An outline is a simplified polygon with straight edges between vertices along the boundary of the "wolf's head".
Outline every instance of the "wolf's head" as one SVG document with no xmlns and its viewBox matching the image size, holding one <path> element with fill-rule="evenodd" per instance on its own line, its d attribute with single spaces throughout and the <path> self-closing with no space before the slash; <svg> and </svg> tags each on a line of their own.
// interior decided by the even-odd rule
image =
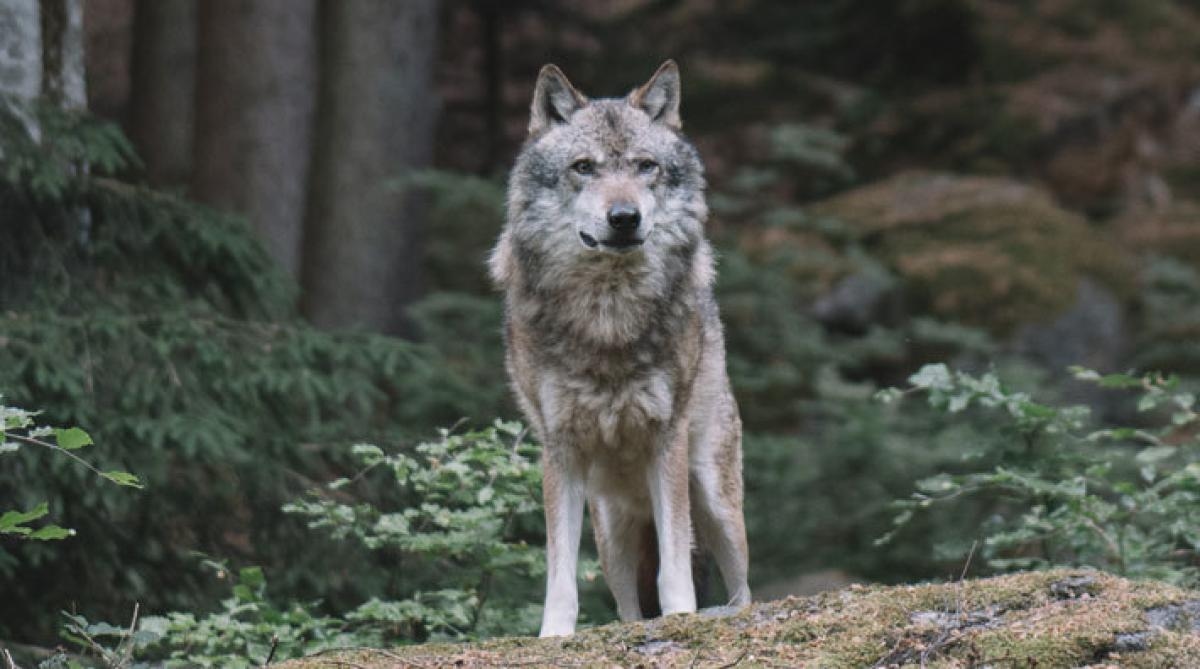
<svg viewBox="0 0 1200 669">
<path fill-rule="evenodd" d="M 509 231 L 518 247 L 550 256 L 549 261 L 571 262 L 590 257 L 659 254 L 670 249 L 697 245 L 706 211 L 703 196 L 703 171 L 698 155 L 680 132 L 680 75 L 674 61 L 666 61 L 648 81 L 623 98 L 590 100 L 573 87 L 559 68 L 549 64 L 541 70 L 533 96 L 528 139 L 512 173 L 509 194 Z"/>
</svg>

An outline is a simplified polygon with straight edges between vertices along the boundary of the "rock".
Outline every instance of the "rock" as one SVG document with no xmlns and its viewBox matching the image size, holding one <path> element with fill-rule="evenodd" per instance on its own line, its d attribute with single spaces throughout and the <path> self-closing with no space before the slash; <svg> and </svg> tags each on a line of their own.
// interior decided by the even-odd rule
<svg viewBox="0 0 1200 669">
<path fill-rule="evenodd" d="M 1093 594 L 1097 586 L 1096 578 L 1091 574 L 1079 576 L 1071 576 L 1051 583 L 1049 589 L 1054 596 L 1060 599 L 1076 599 Z"/>
<path fill-rule="evenodd" d="M 756 601 L 771 601 L 791 596 L 807 597 L 834 590 L 842 589 L 862 581 L 847 572 L 837 569 L 825 569 L 801 574 L 797 576 L 773 581 L 754 588 L 753 593 Z"/>
<path fill-rule="evenodd" d="M 827 327 L 839 331 L 858 333 L 866 332 L 871 325 L 880 321 L 887 299 L 897 286 L 895 280 L 883 273 L 862 271 L 843 278 L 834 285 L 833 289 L 821 297 L 813 304 L 812 311 L 817 320 Z"/>
<path fill-rule="evenodd" d="M 1023 325 L 1014 337 L 1014 349 L 1053 370 L 1062 370 L 1072 365 L 1081 365 L 1091 369 L 1110 370 L 1118 365 L 1126 341 L 1124 306 L 1113 292 L 1086 277 L 1079 281 L 1075 301 L 1070 307 L 1048 322 Z"/>
<path fill-rule="evenodd" d="M 857 586 L 816 596 L 756 604 L 728 618 L 680 615 L 644 622 L 607 625 L 581 631 L 573 637 L 541 640 L 509 638 L 462 644 L 427 644 L 387 650 L 362 649 L 283 663 L 281 669 L 351 666 L 373 669 L 413 666 L 493 667 L 498 666 L 554 667 L 558 666 L 687 667 L 773 666 L 854 667 L 984 667 L 1019 666 L 1056 667 L 1106 666 L 1137 667 L 1200 667 L 1200 593 L 1150 581 L 1130 581 L 1097 571 L 1053 570 L 943 584 L 896 586 Z"/>
</svg>

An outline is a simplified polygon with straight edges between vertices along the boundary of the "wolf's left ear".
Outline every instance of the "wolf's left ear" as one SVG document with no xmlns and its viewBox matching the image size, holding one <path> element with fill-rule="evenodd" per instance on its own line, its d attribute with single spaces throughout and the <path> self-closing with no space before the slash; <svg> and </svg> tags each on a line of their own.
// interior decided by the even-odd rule
<svg viewBox="0 0 1200 669">
<path fill-rule="evenodd" d="M 587 98 L 574 88 L 565 75 L 556 65 L 548 64 L 543 67 L 538 76 L 531 108 L 530 122 L 528 130 L 531 135 L 538 134 L 557 123 L 565 123 L 572 114 L 587 103 Z"/>
<path fill-rule="evenodd" d="M 681 87 L 679 70 L 674 60 L 667 60 L 658 69 L 648 82 L 631 93 L 628 98 L 630 104 L 648 114 L 653 121 L 660 122 L 677 129 L 681 127 L 680 108 Z"/>
</svg>

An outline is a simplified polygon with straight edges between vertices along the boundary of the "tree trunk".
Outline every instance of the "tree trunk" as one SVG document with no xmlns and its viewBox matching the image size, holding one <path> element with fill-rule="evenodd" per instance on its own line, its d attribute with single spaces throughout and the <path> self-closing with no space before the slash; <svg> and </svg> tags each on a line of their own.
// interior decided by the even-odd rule
<svg viewBox="0 0 1200 669">
<path fill-rule="evenodd" d="M 193 143 L 196 75 L 196 0 L 138 0 L 135 9 L 129 121 L 129 133 L 144 163 L 148 181 L 154 186 L 186 186 L 190 179 Z"/>
<path fill-rule="evenodd" d="M 321 75 L 319 112 L 305 243 L 302 304 L 305 315 L 320 327 L 362 327 L 391 334 L 405 331 L 404 308 L 422 292 L 421 252 L 423 213 L 418 196 L 395 188 L 394 179 L 429 165 L 437 107 L 433 85 L 437 0 L 407 0 L 401 3 L 382 0 L 324 0 L 321 5 Z"/>
<path fill-rule="evenodd" d="M 82 108 L 86 106 L 86 93 L 84 76 L 82 0 L 0 0 L 0 93 L 20 102 L 29 103 L 41 97 L 64 108 Z"/>
<path fill-rule="evenodd" d="M 73 109 L 84 109 L 87 105 L 84 66 L 83 0 L 42 0 L 40 4 L 41 13 L 42 63 L 42 96 L 49 102 L 62 108 Z"/>
<path fill-rule="evenodd" d="M 316 69 L 315 0 L 205 0 L 198 4 L 198 30 L 195 153 L 192 183 L 194 197 L 206 203 L 246 215 L 271 254 L 293 276 L 299 275 L 307 175 L 310 155 Z"/>
<path fill-rule="evenodd" d="M 38 0 L 0 0 L 0 93 L 22 102 L 32 101 L 40 95 L 42 87 L 42 50 L 40 10 Z"/>
</svg>

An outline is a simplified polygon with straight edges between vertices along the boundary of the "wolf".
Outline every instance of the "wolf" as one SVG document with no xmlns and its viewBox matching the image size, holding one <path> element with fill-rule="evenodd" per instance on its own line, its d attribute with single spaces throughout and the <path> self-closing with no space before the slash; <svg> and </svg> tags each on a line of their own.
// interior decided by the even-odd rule
<svg viewBox="0 0 1200 669">
<path fill-rule="evenodd" d="M 509 177 L 505 225 L 489 260 L 491 274 L 505 296 L 506 367 L 519 404 L 543 446 L 543 481 L 547 539 L 547 583 L 541 637 L 574 634 L 578 611 L 576 572 L 585 500 L 590 513 L 603 571 L 622 620 L 697 610 L 692 571 L 693 538 L 715 558 L 732 606 L 748 604 L 748 550 L 743 517 L 741 423 L 726 371 L 723 332 L 712 290 L 715 258 L 703 230 L 707 215 L 703 167 L 697 151 L 681 132 L 679 69 L 667 60 L 647 82 L 622 98 L 590 100 L 576 89 L 558 67 L 546 64 L 537 78 L 526 139 Z"/>
</svg>

